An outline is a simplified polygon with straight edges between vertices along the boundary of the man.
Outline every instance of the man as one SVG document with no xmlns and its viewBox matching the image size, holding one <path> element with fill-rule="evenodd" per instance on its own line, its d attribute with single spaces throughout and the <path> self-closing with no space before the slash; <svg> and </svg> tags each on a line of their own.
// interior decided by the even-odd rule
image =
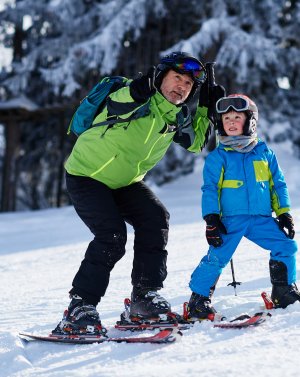
<svg viewBox="0 0 300 377">
<path fill-rule="evenodd" d="M 205 68 L 199 60 L 186 53 L 174 52 L 162 58 L 158 66 L 151 68 L 147 74 L 132 81 L 129 86 L 124 87 L 109 95 L 106 106 L 96 118 L 94 124 L 113 118 L 127 118 L 145 104 L 149 104 L 148 115 L 123 123 L 117 123 L 112 126 L 93 127 L 83 133 L 78 139 L 65 165 L 67 189 L 73 204 L 79 216 L 95 236 L 88 246 L 85 256 L 73 281 L 73 287 L 70 292 L 71 301 L 68 310 L 54 332 L 73 334 L 85 332 L 96 334 L 104 332 L 96 307 L 104 295 L 109 283 L 110 273 L 116 262 L 124 256 L 127 236 L 125 222 L 133 226 L 135 232 L 133 265 L 131 277 L 133 286 L 130 312 L 132 318 L 149 319 L 170 312 L 170 304 L 156 292 L 163 287 L 163 282 L 167 275 L 167 252 L 165 248 L 168 240 L 169 214 L 163 205 L 143 181 L 145 174 L 159 162 L 173 141 L 192 152 L 199 152 L 206 143 L 209 131 L 209 121 L 207 117 L 207 108 L 199 105 L 193 118 L 186 103 L 194 95 L 196 90 L 206 77 Z"/>
</svg>

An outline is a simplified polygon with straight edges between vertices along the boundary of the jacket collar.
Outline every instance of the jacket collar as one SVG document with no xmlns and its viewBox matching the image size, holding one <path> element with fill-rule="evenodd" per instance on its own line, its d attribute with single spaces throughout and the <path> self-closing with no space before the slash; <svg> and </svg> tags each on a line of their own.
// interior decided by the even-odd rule
<svg viewBox="0 0 300 377">
<path fill-rule="evenodd" d="M 266 148 L 266 146 L 265 142 L 260 139 L 258 139 L 258 143 L 257 144 L 253 149 L 251 152 L 256 153 L 257 153 L 257 149 L 264 148 Z M 219 148 L 227 152 L 231 152 L 235 150 L 234 149 L 225 145 L 220 142 L 219 141 L 218 148 Z M 250 153 L 249 151 L 248 153 Z"/>
<path fill-rule="evenodd" d="M 182 110 L 181 106 L 177 106 L 168 101 L 160 92 L 158 92 L 153 96 L 151 97 L 151 101 L 155 101 L 154 102 L 160 113 L 163 119 L 166 123 L 172 123 L 176 122 L 176 115 Z"/>
</svg>

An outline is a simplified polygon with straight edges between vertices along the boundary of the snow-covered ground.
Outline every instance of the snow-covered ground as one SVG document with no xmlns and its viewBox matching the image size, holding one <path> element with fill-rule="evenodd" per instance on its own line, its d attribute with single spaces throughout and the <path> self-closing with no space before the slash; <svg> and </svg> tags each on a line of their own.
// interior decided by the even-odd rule
<svg viewBox="0 0 300 377">
<path fill-rule="evenodd" d="M 91 236 L 71 207 L 59 209 L 0 215 L 0 279 L 1 294 L 0 321 L 0 376 L 40 376 L 59 377 L 87 376 L 100 377 L 184 376 L 193 377 L 278 376 L 295 377 L 299 375 L 300 323 L 300 303 L 296 303 L 285 310 L 276 310 L 268 322 L 258 327 L 241 330 L 213 329 L 210 323 L 199 324 L 185 333 L 179 342 L 167 345 L 118 344 L 114 343 L 75 346 L 41 343 L 23 344 L 18 337 L 19 330 L 46 334 L 55 327 L 69 301 L 68 292 L 73 276 L 77 270 Z M 196 172 L 164 187 L 155 190 L 171 213 L 171 225 L 168 249 L 169 253 L 168 264 L 169 273 L 162 294 L 169 299 L 174 310 L 181 312 L 183 302 L 188 300 L 190 293 L 188 284 L 191 273 L 208 248 L 204 234 L 205 228 L 200 209 L 202 159 L 199 160 Z M 260 294 L 264 290 L 271 292 L 268 269 L 268 252 L 243 239 L 234 257 L 236 279 L 243 284 L 237 288 L 238 296 L 234 295 L 233 288 L 226 285 L 232 281 L 230 267 L 226 268 L 219 282 L 214 298 L 214 306 L 229 318 L 244 312 L 253 313 L 260 310 L 263 303 Z M 131 293 L 130 277 L 132 260 L 133 231 L 129 228 L 127 253 L 113 270 L 108 291 L 98 308 L 104 325 L 111 326 L 118 320 L 123 307 L 123 299 Z M 286 176 L 293 204 L 293 214 L 296 224 L 296 241 L 300 241 L 299 161 L 291 155 L 290 144 L 273 146 Z M 298 255 L 298 272 L 300 267 Z"/>
</svg>

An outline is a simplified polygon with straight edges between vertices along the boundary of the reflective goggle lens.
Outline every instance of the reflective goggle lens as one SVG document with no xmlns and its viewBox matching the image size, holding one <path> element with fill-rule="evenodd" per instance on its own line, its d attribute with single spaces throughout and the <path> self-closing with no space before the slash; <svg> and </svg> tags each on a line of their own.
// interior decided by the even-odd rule
<svg viewBox="0 0 300 377">
<path fill-rule="evenodd" d="M 249 103 L 245 98 L 239 97 L 223 97 L 218 100 L 216 104 L 216 109 L 217 113 L 221 113 L 219 114 L 226 113 L 232 107 L 235 111 L 240 112 L 245 111 L 249 109 Z"/>
<path fill-rule="evenodd" d="M 180 72 L 187 73 L 191 73 L 195 80 L 200 82 L 205 81 L 206 77 L 206 72 L 204 66 L 200 64 L 196 61 L 191 59 L 186 59 L 181 62 L 178 62 L 174 63 L 174 68 L 178 70 Z"/>
</svg>

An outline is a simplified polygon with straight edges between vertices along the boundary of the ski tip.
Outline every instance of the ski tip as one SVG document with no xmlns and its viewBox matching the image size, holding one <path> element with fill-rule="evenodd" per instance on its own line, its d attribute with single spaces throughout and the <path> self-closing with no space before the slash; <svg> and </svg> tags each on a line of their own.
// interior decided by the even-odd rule
<svg viewBox="0 0 300 377">
<path fill-rule="evenodd" d="M 177 328 L 167 328 L 165 329 L 161 329 L 159 333 L 163 333 L 166 331 L 168 335 L 166 335 L 166 342 L 164 343 L 172 343 L 176 341 L 176 342 L 181 340 L 183 333 Z"/>
<path fill-rule="evenodd" d="M 255 317 L 259 316 L 264 317 L 271 317 L 272 315 L 271 313 L 267 312 L 257 312 L 259 313 L 255 313 L 254 316 Z"/>
<path fill-rule="evenodd" d="M 181 331 L 177 329 L 175 330 L 174 328 L 173 331 L 172 336 L 174 337 L 174 341 L 181 341 L 183 335 L 182 331 Z"/>
<path fill-rule="evenodd" d="M 19 331 L 18 336 L 23 339 L 28 341 L 32 338 L 33 334 L 26 333 L 22 332 L 20 332 Z"/>
<path fill-rule="evenodd" d="M 25 333 L 19 332 L 21 333 L 18 333 L 19 338 L 23 341 L 27 343 L 28 341 L 29 343 L 30 338 L 28 336 L 27 337 Z"/>
</svg>

